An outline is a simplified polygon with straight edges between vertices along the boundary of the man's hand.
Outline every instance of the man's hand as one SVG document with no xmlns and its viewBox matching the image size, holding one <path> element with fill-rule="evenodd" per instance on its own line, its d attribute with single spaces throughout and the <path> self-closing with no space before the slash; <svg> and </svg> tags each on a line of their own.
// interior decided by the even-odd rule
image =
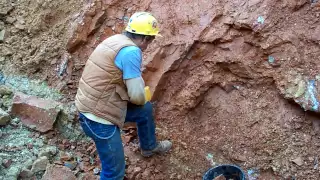
<svg viewBox="0 0 320 180">
<path fill-rule="evenodd" d="M 134 78 L 125 80 L 125 83 L 127 87 L 128 91 L 128 95 L 130 99 L 130 102 L 137 105 L 144 105 L 146 100 L 145 99 L 145 92 L 144 88 L 145 84 L 143 79 L 141 78 L 143 77 L 136 77 L 138 78 Z"/>
</svg>

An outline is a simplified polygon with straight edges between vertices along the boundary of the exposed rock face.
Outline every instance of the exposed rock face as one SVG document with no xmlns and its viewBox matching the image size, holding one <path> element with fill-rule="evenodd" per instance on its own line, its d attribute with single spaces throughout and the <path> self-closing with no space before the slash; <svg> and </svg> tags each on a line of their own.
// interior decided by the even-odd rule
<svg viewBox="0 0 320 180">
<path fill-rule="evenodd" d="M 166 172 L 179 172 L 179 178 L 184 178 L 202 172 L 208 167 L 203 156 L 211 151 L 216 152 L 223 163 L 231 159 L 246 168 L 256 167 L 262 170 L 271 170 L 282 177 L 288 178 L 295 174 L 296 178 L 318 179 L 318 172 L 296 163 L 292 163 L 289 157 L 301 157 L 304 161 L 311 157 L 318 157 L 317 151 L 320 144 L 319 140 L 313 133 L 310 117 L 305 111 L 319 112 L 320 77 L 319 73 L 320 41 L 319 37 L 320 25 L 320 7 L 318 1 L 295 0 L 203 1 L 185 1 L 181 0 L 163 1 L 146 0 L 136 4 L 129 0 L 115 1 L 92 1 L 71 18 L 63 14 L 71 23 L 54 19 L 50 11 L 44 11 L 31 22 L 31 15 L 26 19 L 11 16 L 17 13 L 11 5 L 1 9 L 1 15 L 8 16 L 4 21 L 11 26 L 6 28 L 4 42 L 1 46 L 1 51 L 7 64 L 12 63 L 23 72 L 33 73 L 48 80 L 51 85 L 59 88 L 67 97 L 66 101 L 73 100 L 81 73 L 87 58 L 96 46 L 107 37 L 122 31 L 129 17 L 137 10 L 152 12 L 159 20 L 163 38 L 157 38 L 144 54 L 144 79 L 154 93 L 153 99 L 156 104 L 156 115 L 164 136 L 170 136 L 173 141 L 178 144 L 178 148 L 174 149 L 167 163 L 173 163 Z M 61 5 L 62 0 L 40 5 L 33 2 L 39 10 L 50 7 L 59 7 L 60 12 L 65 12 L 69 9 Z M 33 41 L 29 40 L 42 31 L 48 32 L 48 41 L 43 40 L 47 34 L 43 33 Z M 42 16 L 53 26 L 52 30 L 42 20 Z M 144 177 L 150 173 L 144 171 L 136 177 Z M 173 173 L 163 179 L 178 178 Z M 286 101 L 292 101 L 299 105 L 302 109 Z M 76 1 L 68 1 L 68 6 Z M 31 33 L 24 37 L 26 31 Z M 70 25 L 70 31 L 65 27 Z"/>
</svg>

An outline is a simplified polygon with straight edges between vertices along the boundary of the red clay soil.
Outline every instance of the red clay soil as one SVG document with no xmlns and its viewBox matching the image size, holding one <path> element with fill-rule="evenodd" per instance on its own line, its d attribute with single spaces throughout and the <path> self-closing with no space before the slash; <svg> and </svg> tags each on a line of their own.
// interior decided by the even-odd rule
<svg viewBox="0 0 320 180">
<path fill-rule="evenodd" d="M 137 152 L 128 151 L 134 145 L 126 146 L 129 157 L 127 172 L 131 179 L 199 179 L 212 163 L 221 164 L 230 163 L 239 165 L 245 170 L 260 169 L 260 179 L 319 179 L 320 174 L 317 162 L 320 155 L 318 150 L 320 145 L 319 132 L 319 115 L 306 112 L 298 105 L 309 111 L 312 107 L 311 99 L 304 101 L 300 99 L 308 80 L 313 79 L 319 84 L 320 30 L 320 2 L 304 0 L 288 0 L 280 1 L 272 0 L 226 1 L 174 0 L 154 1 L 148 0 L 134 1 L 104 0 L 86 3 L 83 9 L 72 10 L 66 18 L 70 22 L 62 34 L 69 38 L 59 38 L 65 47 L 66 52 L 54 51 L 58 54 L 59 61 L 50 63 L 46 61 L 36 65 L 40 70 L 29 71 L 32 77 L 45 76 L 51 85 L 60 89 L 66 96 L 65 101 L 72 101 L 76 92 L 77 84 L 86 60 L 97 44 L 112 34 L 121 33 L 129 16 L 136 11 L 151 11 L 160 21 L 163 38 L 157 38 L 144 54 L 144 79 L 153 92 L 153 99 L 158 127 L 157 131 L 159 138 L 170 138 L 174 144 L 172 152 L 167 155 L 144 161 L 138 160 Z M 16 54 L 5 56 L 7 62 L 15 62 Z M 26 66 L 18 66 L 14 68 L 23 71 Z M 58 1 L 66 6 L 68 1 Z M 320 92 L 317 86 L 315 91 Z M 79 13 L 74 15 L 74 11 Z"/>
</svg>

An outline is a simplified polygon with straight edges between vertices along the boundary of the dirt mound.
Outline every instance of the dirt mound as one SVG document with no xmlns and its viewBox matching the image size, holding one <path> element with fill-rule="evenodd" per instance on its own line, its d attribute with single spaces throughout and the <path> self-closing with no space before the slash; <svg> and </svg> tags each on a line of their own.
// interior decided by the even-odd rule
<svg viewBox="0 0 320 180">
<path fill-rule="evenodd" d="M 83 5 L 83 1 L 33 1 L 29 0 L 25 1 L 14 1 L 4 0 L 0 2 L 1 11 L 0 14 L 0 29 L 4 32 L 3 43 L 0 43 L 1 61 L 1 71 L 11 74 L 15 72 L 26 74 L 30 76 L 44 80 L 51 76 L 56 76 L 58 71 L 56 65 L 65 51 L 65 48 L 67 43 L 66 39 L 70 38 L 72 31 L 70 28 L 70 23 L 74 18 L 75 13 L 80 11 Z"/>
<path fill-rule="evenodd" d="M 158 120 L 160 137 L 170 136 L 175 145 L 172 153 L 161 160 L 166 167 L 162 171 L 165 179 L 173 178 L 188 179 L 199 178 L 204 171 L 214 163 L 236 163 L 250 172 L 260 170 L 260 179 L 269 179 L 273 177 L 307 179 L 315 179 L 319 178 L 318 162 L 319 152 L 317 152 L 320 143 L 317 134 L 319 130 L 319 123 L 316 116 L 303 110 L 319 112 L 320 78 L 319 74 L 320 40 L 320 1 L 288 0 L 283 1 L 269 0 L 229 1 L 184 1 L 180 0 L 162 1 L 141 0 L 136 2 L 115 0 L 91 1 L 93 2 L 57 1 L 39 2 L 27 1 L 13 4 L 7 3 L 1 10 L 1 30 L 5 28 L 5 39 L 1 45 L 1 63 L 7 74 L 12 69 L 48 80 L 50 85 L 59 89 L 64 93 L 67 101 L 73 100 L 79 78 L 86 60 L 97 44 L 110 35 L 121 32 L 131 14 L 139 10 L 152 12 L 160 21 L 163 38 L 157 38 L 145 53 L 144 79 L 154 93 L 153 100 L 156 106 L 156 116 Z"/>
</svg>

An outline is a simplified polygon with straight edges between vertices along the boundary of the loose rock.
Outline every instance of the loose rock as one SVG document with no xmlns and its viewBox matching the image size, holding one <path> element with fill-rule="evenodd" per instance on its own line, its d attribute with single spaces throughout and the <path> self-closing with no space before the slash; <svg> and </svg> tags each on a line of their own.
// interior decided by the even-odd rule
<svg viewBox="0 0 320 180">
<path fill-rule="evenodd" d="M 100 173 L 100 169 L 99 168 L 95 168 L 93 169 L 94 175 L 98 175 Z"/>
<path fill-rule="evenodd" d="M 33 173 L 37 173 L 37 172 L 46 170 L 46 168 L 49 163 L 49 161 L 47 157 L 46 156 L 42 156 L 44 157 L 41 157 L 34 162 L 31 170 Z"/>
<path fill-rule="evenodd" d="M 293 162 L 299 166 L 302 166 L 303 165 L 303 161 L 301 157 L 299 157 L 291 161 Z"/>
<path fill-rule="evenodd" d="M 5 34 L 5 30 L 4 29 L 0 31 L 0 42 L 3 42 Z"/>
<path fill-rule="evenodd" d="M 2 126 L 7 125 L 11 118 L 10 118 L 9 114 L 0 108 L 0 126 Z"/>
<path fill-rule="evenodd" d="M 142 178 L 144 179 L 148 179 L 151 175 L 152 174 L 150 169 L 146 168 L 148 169 L 144 169 L 146 170 L 142 173 Z"/>
<path fill-rule="evenodd" d="M 133 178 L 135 178 L 142 170 L 143 169 L 139 167 L 135 167 L 133 171 Z"/>
<path fill-rule="evenodd" d="M 100 179 L 99 176 L 94 175 L 90 173 L 86 173 L 82 174 L 79 178 L 79 180 L 99 180 Z"/>
<path fill-rule="evenodd" d="M 16 18 L 12 17 L 11 18 L 10 16 L 6 18 L 6 22 L 11 23 L 9 24 L 13 24 L 16 20 Z"/>
<path fill-rule="evenodd" d="M 2 162 L 2 164 L 5 168 L 9 168 L 12 163 L 12 160 L 8 159 L 4 159 Z"/>
<path fill-rule="evenodd" d="M 38 156 L 38 157 L 42 157 L 45 156 L 50 159 L 52 156 L 56 155 L 58 151 L 57 149 L 58 148 L 54 146 L 50 146 L 48 147 L 44 148 L 46 149 L 41 150 Z"/>
<path fill-rule="evenodd" d="M 74 170 L 76 168 L 77 164 L 77 162 L 73 161 L 68 161 L 64 163 L 64 167 L 65 166 L 71 169 L 72 170 Z"/>
<path fill-rule="evenodd" d="M 2 85 L 0 85 L 0 96 L 7 95 L 11 95 L 13 93 L 11 89 L 6 86 Z"/>
<path fill-rule="evenodd" d="M 72 171 L 69 168 L 61 166 L 53 165 L 49 165 L 47 168 L 45 173 L 43 177 L 42 176 L 42 180 L 62 180 L 62 176 L 64 180 L 76 180 L 76 178 Z"/>
<path fill-rule="evenodd" d="M 46 132 L 54 127 L 53 126 L 53 125 L 60 111 L 59 107 L 60 103 L 54 101 L 42 99 L 38 98 L 34 96 L 29 96 L 21 93 L 17 93 L 14 98 L 11 113 L 12 114 L 21 118 L 21 122 L 28 127 L 36 130 L 42 132 Z"/>
<path fill-rule="evenodd" d="M 27 169 L 24 168 L 24 170 L 23 168 L 19 175 L 20 178 L 29 178 L 33 176 L 33 172 L 31 170 Z"/>
</svg>

